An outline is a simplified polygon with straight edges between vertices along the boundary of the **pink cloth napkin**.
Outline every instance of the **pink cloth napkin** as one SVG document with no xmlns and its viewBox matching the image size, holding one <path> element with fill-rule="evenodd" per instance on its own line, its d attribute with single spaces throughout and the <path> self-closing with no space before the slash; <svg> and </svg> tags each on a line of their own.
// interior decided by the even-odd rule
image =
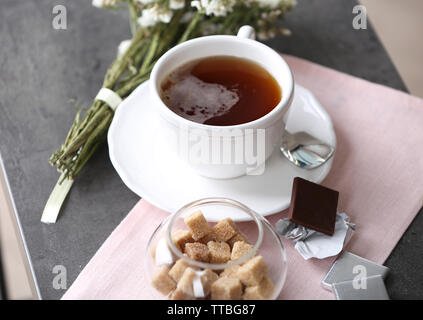
<svg viewBox="0 0 423 320">
<path fill-rule="evenodd" d="M 285 56 L 294 74 L 296 82 L 311 90 L 329 113 L 334 122 L 338 144 L 332 170 L 323 184 L 340 192 L 339 211 L 346 211 L 357 226 L 357 231 L 348 246 L 349 251 L 378 263 L 384 262 L 423 204 L 423 100 L 398 91 L 341 73 L 295 57 Z M 149 281 L 144 275 L 145 246 L 153 230 L 168 214 L 141 200 L 108 238 L 65 294 L 62 299 L 151 299 Z M 287 250 L 288 264 L 287 278 L 280 299 L 334 299 L 333 294 L 323 289 L 319 284 L 335 258 L 305 261 L 294 249 L 291 242 L 283 240 Z M 270 223 L 274 223 L 285 214 L 281 213 L 269 217 Z"/>
</svg>

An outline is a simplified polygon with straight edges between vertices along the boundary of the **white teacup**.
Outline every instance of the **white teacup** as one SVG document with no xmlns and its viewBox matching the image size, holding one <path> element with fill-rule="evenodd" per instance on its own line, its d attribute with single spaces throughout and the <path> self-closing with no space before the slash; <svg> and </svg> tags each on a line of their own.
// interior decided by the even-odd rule
<svg viewBox="0 0 423 320">
<path fill-rule="evenodd" d="M 255 30 L 249 26 L 244 26 L 239 31 L 237 36 L 221 35 L 207 36 L 187 41 L 172 48 L 159 59 L 153 68 L 150 79 L 150 89 L 153 106 L 159 112 L 163 129 L 166 133 L 169 147 L 173 148 L 198 174 L 213 178 L 223 179 L 232 178 L 247 174 L 261 174 L 264 169 L 266 160 L 282 143 L 282 134 L 285 127 L 284 117 L 293 100 L 294 92 L 294 80 L 291 70 L 283 58 L 271 48 L 254 40 Z M 228 126 L 216 126 L 197 123 L 186 119 L 176 114 L 167 107 L 160 97 L 160 86 L 164 79 L 173 71 L 179 67 L 191 61 L 212 56 L 231 56 L 248 59 L 259 64 L 271 74 L 280 86 L 282 94 L 281 100 L 273 110 L 259 119 L 243 124 Z"/>
</svg>

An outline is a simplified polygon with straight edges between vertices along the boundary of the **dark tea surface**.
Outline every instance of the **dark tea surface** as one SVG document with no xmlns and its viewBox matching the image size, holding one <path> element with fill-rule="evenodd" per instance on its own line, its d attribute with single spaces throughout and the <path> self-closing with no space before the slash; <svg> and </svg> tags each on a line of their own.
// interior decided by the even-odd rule
<svg viewBox="0 0 423 320">
<path fill-rule="evenodd" d="M 223 126 L 242 124 L 259 119 L 274 109 L 281 100 L 281 90 L 275 79 L 262 67 L 256 63 L 246 59 L 229 56 L 215 56 L 193 61 L 182 66 L 170 73 L 161 85 L 161 97 L 164 103 L 175 113 L 191 121 L 210 125 Z"/>
</svg>

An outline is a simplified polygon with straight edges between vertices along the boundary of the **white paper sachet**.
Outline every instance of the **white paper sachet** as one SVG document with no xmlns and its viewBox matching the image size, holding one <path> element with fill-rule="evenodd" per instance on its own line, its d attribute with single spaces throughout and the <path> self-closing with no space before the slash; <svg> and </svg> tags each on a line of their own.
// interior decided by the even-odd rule
<svg viewBox="0 0 423 320">
<path fill-rule="evenodd" d="M 205 296 L 204 288 L 203 287 L 202 280 L 201 280 L 205 273 L 204 269 L 203 271 L 195 271 L 196 274 L 193 280 L 193 289 L 194 297 L 197 298 L 204 298 Z"/>
<path fill-rule="evenodd" d="M 345 213 L 337 213 L 336 217 L 334 234 L 330 236 L 307 228 L 296 224 L 288 220 L 288 218 L 281 219 L 276 223 L 276 227 L 279 233 L 288 239 L 292 239 L 295 244 L 295 248 L 305 260 L 312 258 L 322 259 L 339 254 L 351 238 L 354 230 L 355 230 L 355 225 L 349 222 L 349 216 Z"/>
<path fill-rule="evenodd" d="M 158 242 L 155 253 L 155 261 L 156 265 L 170 265 L 174 263 L 174 257 L 168 246 L 167 242 L 165 238 L 161 238 Z"/>
</svg>

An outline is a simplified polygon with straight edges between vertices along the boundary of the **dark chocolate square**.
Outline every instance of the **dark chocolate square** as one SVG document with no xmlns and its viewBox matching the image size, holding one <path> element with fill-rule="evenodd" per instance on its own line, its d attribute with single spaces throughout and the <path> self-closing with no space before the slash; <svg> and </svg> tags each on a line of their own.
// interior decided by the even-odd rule
<svg viewBox="0 0 423 320">
<path fill-rule="evenodd" d="M 339 192 L 301 178 L 296 177 L 293 182 L 293 186 L 291 199 L 291 203 L 288 214 L 289 220 L 297 224 L 331 236 L 334 232 Z"/>
</svg>

